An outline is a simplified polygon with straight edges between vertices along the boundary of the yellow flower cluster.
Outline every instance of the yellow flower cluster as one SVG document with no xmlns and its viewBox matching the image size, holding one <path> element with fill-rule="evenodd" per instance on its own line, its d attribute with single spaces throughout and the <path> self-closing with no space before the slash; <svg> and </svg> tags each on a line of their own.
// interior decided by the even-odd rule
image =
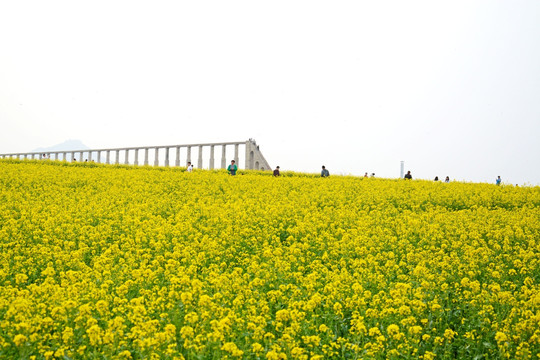
<svg viewBox="0 0 540 360">
<path fill-rule="evenodd" d="M 230 177 L 224 171 L 185 172 L 181 169 L 28 161 L 0 160 L 0 358 L 54 359 L 77 358 L 143 359 L 315 359 L 338 358 L 365 359 L 510 358 L 531 359 L 540 357 L 540 188 L 339 177 L 322 178 L 292 174 L 277 178 L 256 171 Z"/>
</svg>

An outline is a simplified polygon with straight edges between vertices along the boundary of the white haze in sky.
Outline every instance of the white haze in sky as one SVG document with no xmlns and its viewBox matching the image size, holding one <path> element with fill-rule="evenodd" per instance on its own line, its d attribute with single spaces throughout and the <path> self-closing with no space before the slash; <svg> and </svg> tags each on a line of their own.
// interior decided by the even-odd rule
<svg viewBox="0 0 540 360">
<path fill-rule="evenodd" d="M 540 184 L 540 1 L 231 1 L 76 1 L 14 1 L 0 2 L 0 153 L 21 152 L 77 139 L 92 148 L 239 141 L 255 138 L 268 162 L 283 169 L 318 173 L 324 163 L 332 174 L 359 174 L 375 172 L 378 177 L 399 177 L 401 159 L 416 178 L 450 177 L 454 180 L 494 182 L 499 174 L 507 184 Z"/>
</svg>

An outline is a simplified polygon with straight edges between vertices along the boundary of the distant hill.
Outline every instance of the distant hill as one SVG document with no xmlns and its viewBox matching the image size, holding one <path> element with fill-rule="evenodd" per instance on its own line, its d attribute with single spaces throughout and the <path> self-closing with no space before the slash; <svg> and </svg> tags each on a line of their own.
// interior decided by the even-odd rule
<svg viewBox="0 0 540 360">
<path fill-rule="evenodd" d="M 61 151 L 84 150 L 89 150 L 90 148 L 84 144 L 79 140 L 68 140 L 64 142 L 59 144 L 48 147 L 42 147 L 32 150 L 32 152 L 40 152 Z"/>
</svg>

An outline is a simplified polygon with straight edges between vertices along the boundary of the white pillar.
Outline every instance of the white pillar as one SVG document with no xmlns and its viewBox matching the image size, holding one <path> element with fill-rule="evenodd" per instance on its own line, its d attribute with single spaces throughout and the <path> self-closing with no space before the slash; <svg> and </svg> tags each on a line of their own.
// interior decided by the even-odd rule
<svg viewBox="0 0 540 360">
<path fill-rule="evenodd" d="M 145 148 L 145 154 L 144 165 L 147 166 L 148 164 L 148 155 L 149 149 L 147 148 Z"/>
<path fill-rule="evenodd" d="M 124 162 L 126 165 L 129 164 L 129 149 L 125 149 L 125 162 Z"/>
<path fill-rule="evenodd" d="M 210 150 L 210 160 L 209 169 L 214 169 L 214 145 L 211 145 Z"/>
<path fill-rule="evenodd" d="M 155 149 L 155 153 L 154 166 L 159 166 L 159 149 L 157 146 Z"/>
<path fill-rule="evenodd" d="M 203 165 L 203 161 L 202 159 L 203 153 L 203 149 L 202 145 L 199 145 L 198 160 L 198 168 L 201 169 L 202 169 Z"/>
<path fill-rule="evenodd" d="M 175 166 L 178 167 L 180 166 L 180 148 L 178 145 L 176 148 L 176 155 Z"/>
<path fill-rule="evenodd" d="M 139 149 L 135 149 L 135 154 L 134 165 L 138 165 L 138 155 Z"/>
<path fill-rule="evenodd" d="M 110 164 L 110 150 L 107 150 L 106 153 L 106 164 Z"/>
<path fill-rule="evenodd" d="M 188 146 L 187 149 L 187 157 L 186 162 L 188 162 L 186 163 L 191 162 L 191 146 Z"/>
<path fill-rule="evenodd" d="M 224 169 L 226 168 L 226 146 L 224 143 L 222 146 L 222 153 L 221 164 L 221 168 Z"/>
<path fill-rule="evenodd" d="M 246 140 L 245 153 L 245 168 L 248 169 L 253 169 L 253 164 L 251 154 L 251 142 L 249 139 L 247 142 Z"/>
<path fill-rule="evenodd" d="M 97 162 L 100 163 L 101 163 L 101 151 L 97 151 Z"/>
<path fill-rule="evenodd" d="M 120 150 L 116 150 L 116 157 L 115 164 L 119 164 L 119 159 L 120 155 L 119 154 Z"/>
<path fill-rule="evenodd" d="M 75 152 L 71 152 L 71 161 L 74 161 L 75 157 Z"/>
<path fill-rule="evenodd" d="M 239 144 L 235 144 L 235 152 L 234 159 L 236 164 L 238 165 L 239 161 Z"/>
<path fill-rule="evenodd" d="M 169 149 L 171 148 L 167 147 L 165 149 L 165 166 L 168 167 L 169 165 Z"/>
<path fill-rule="evenodd" d="M 88 154 L 88 161 L 91 162 L 92 158 L 92 151 L 89 151 Z"/>
<path fill-rule="evenodd" d="M 79 153 L 80 159 L 81 162 L 85 160 L 83 160 L 84 156 L 84 154 L 82 151 Z"/>
</svg>

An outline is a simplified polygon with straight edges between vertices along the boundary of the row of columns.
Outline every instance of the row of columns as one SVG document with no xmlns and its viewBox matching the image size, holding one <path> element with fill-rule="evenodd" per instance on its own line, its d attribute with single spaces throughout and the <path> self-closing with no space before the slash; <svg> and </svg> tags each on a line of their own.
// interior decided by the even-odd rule
<svg viewBox="0 0 540 360">
<path fill-rule="evenodd" d="M 43 159 L 44 154 L 46 159 L 51 159 L 51 155 L 55 156 L 54 160 L 60 160 L 58 155 L 62 155 L 62 160 L 67 161 L 67 155 L 70 153 L 72 162 L 78 152 L 79 160 L 82 161 L 84 153 L 88 154 L 87 161 L 92 161 L 93 153 L 97 153 L 97 162 L 101 164 L 101 157 L 102 153 L 106 153 L 105 164 L 111 164 L 111 152 L 115 152 L 115 164 L 120 164 L 120 151 L 125 151 L 124 164 L 129 164 L 129 157 L 130 151 L 134 151 L 134 164 L 139 166 L 139 150 L 144 150 L 144 158 L 143 165 L 149 165 L 149 151 L 155 148 L 154 166 L 159 166 L 159 157 L 161 148 L 165 150 L 165 161 L 164 166 L 171 166 L 170 153 L 171 148 L 176 150 L 174 166 L 180 166 L 180 149 L 183 147 L 187 148 L 187 153 L 186 164 L 191 161 L 193 147 L 198 147 L 198 161 L 197 168 L 203 168 L 203 147 L 210 147 L 209 169 L 214 169 L 215 161 L 215 146 L 221 146 L 221 168 L 226 168 L 228 163 L 226 155 L 226 147 L 229 145 L 234 145 L 234 159 L 237 164 L 239 163 L 239 146 L 246 143 L 240 143 L 209 144 L 191 145 L 165 146 L 135 148 L 124 148 L 112 149 L 65 151 L 61 151 L 38 153 L 4 154 L 0 154 L 0 158 L 20 158 L 21 156 L 25 159 Z M 251 168 L 247 162 L 246 160 L 246 168 Z"/>
</svg>

